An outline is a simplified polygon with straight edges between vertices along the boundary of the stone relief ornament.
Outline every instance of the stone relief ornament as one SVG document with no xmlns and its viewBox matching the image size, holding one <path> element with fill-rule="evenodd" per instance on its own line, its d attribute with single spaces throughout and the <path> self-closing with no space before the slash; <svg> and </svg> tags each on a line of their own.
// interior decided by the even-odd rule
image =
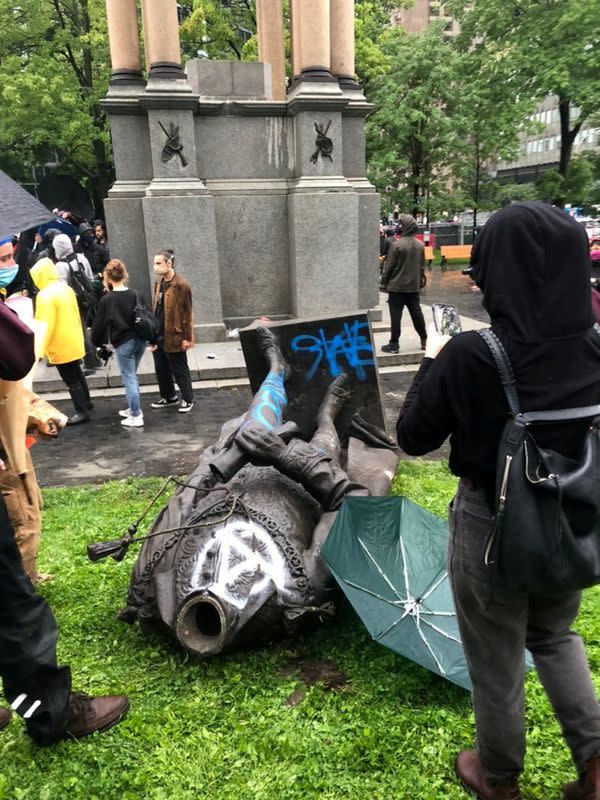
<svg viewBox="0 0 600 800">
<path fill-rule="evenodd" d="M 317 149 L 310 158 L 311 163 L 316 164 L 320 154 L 323 159 L 327 158 L 332 161 L 333 142 L 327 135 L 329 129 L 331 124 L 331 120 L 329 120 L 326 126 L 315 122 L 314 126 L 317 133 L 316 142 L 315 142 Z"/>
<path fill-rule="evenodd" d="M 175 156 L 178 156 L 183 167 L 186 167 L 188 162 L 183 153 L 183 146 L 180 141 L 179 132 L 179 126 L 171 122 L 168 131 L 160 121 L 159 124 L 167 139 L 162 151 L 161 160 L 164 164 L 169 161 Z"/>
</svg>

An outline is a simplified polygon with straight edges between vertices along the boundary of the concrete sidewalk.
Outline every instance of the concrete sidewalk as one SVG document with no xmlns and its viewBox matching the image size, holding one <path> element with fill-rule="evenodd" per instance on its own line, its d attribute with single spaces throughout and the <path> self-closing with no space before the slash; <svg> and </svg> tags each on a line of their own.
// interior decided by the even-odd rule
<svg viewBox="0 0 600 800">
<path fill-rule="evenodd" d="M 187 353 L 194 389 L 248 385 L 247 374 L 240 341 L 236 339 L 218 343 L 198 344 Z M 390 322 L 387 295 L 380 294 L 382 321 L 372 322 L 378 365 L 383 374 L 418 364 L 423 358 L 419 338 L 414 329 L 407 310 L 403 314 L 399 354 L 386 354 L 381 352 L 381 347 L 389 340 Z M 477 309 L 480 300 L 469 296 L 467 279 L 459 274 L 445 273 L 441 276 L 429 273 L 430 281 L 422 296 L 422 308 L 427 326 L 432 322 L 431 302 L 449 302 L 457 304 L 458 308 L 474 309 L 480 318 L 486 318 Z M 121 393 L 122 382 L 116 362 L 116 357 L 112 357 L 106 366 L 87 379 L 93 397 L 109 396 Z M 34 388 L 38 393 L 51 394 L 57 399 L 66 396 L 65 387 L 55 368 L 40 364 L 35 375 Z M 138 377 L 142 392 L 155 391 L 156 379 L 152 354 L 148 348 L 143 357 L 138 372 Z M 461 314 L 463 331 L 486 327 L 486 321 Z"/>
</svg>

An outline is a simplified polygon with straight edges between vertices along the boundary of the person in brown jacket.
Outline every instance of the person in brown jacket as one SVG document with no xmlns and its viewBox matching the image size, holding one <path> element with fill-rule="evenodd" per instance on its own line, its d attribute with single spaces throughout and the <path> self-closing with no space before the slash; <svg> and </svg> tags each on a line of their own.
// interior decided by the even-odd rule
<svg viewBox="0 0 600 800">
<path fill-rule="evenodd" d="M 157 278 L 154 288 L 153 311 L 157 321 L 157 341 L 149 346 L 153 352 L 155 367 L 161 397 L 158 401 L 151 403 L 151 408 L 163 408 L 178 404 L 178 399 L 175 388 L 175 381 L 179 387 L 181 395 L 178 411 L 182 413 L 189 412 L 193 406 L 193 396 L 190 373 L 187 358 L 187 351 L 194 346 L 192 297 L 190 284 L 174 271 L 174 254 L 172 250 L 164 250 L 154 257 L 153 267 Z"/>
<path fill-rule="evenodd" d="M 414 327 L 421 340 L 421 349 L 425 349 L 427 335 L 425 323 L 420 304 L 421 275 L 424 269 L 424 246 L 415 236 L 418 230 L 416 220 L 411 215 L 400 215 L 401 237 L 392 243 L 387 254 L 381 278 L 381 290 L 387 292 L 391 323 L 390 341 L 380 349 L 387 353 L 398 353 L 401 321 L 404 305 L 408 308 Z"/>
</svg>

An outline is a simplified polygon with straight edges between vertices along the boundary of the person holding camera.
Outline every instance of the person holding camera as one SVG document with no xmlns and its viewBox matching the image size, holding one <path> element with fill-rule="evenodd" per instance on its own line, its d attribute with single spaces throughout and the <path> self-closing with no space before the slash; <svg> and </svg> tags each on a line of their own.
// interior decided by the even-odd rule
<svg viewBox="0 0 600 800">
<path fill-rule="evenodd" d="M 76 413 L 68 418 L 67 425 L 75 425 L 90 421 L 89 412 L 93 407 L 86 380 L 80 362 L 85 353 L 84 338 L 80 313 L 76 296 L 72 288 L 61 281 L 56 265 L 47 257 L 37 262 L 31 270 L 31 276 L 39 291 L 36 298 L 35 319 L 41 323 L 42 334 L 36 355 L 39 357 L 46 356 L 50 364 L 55 365 L 70 394 Z"/>
<path fill-rule="evenodd" d="M 101 358 L 107 360 L 111 353 L 105 346 L 109 339 L 115 350 L 120 373 L 123 381 L 128 407 L 120 412 L 123 427 L 143 427 L 144 419 L 141 409 L 137 370 L 147 343 L 138 338 L 134 326 L 135 308 L 138 301 L 137 292 L 127 287 L 128 274 L 124 264 L 118 259 L 111 259 L 103 272 L 105 286 L 109 290 L 102 298 L 98 306 L 91 336 Z"/>
<path fill-rule="evenodd" d="M 423 455 L 436 449 L 450 436 L 450 470 L 461 479 L 449 511 L 448 569 L 455 601 L 457 618 L 472 684 L 478 748 L 459 752 L 455 766 L 460 783 L 483 800 L 521 800 L 519 777 L 525 764 L 525 646 L 530 650 L 541 682 L 561 727 L 580 779 L 564 786 L 565 800 L 600 800 L 600 710 L 582 640 L 572 628 L 581 604 L 582 591 L 513 591 L 498 581 L 492 547 L 497 530 L 497 502 L 506 500 L 510 460 L 506 459 L 503 483 L 497 480 L 497 456 L 510 410 L 493 355 L 482 336 L 473 330 L 449 338 L 430 330 L 425 357 L 405 400 L 397 422 L 398 443 L 408 455 Z M 517 202 L 496 212 L 476 239 L 471 255 L 472 277 L 481 290 L 493 332 L 506 351 L 513 368 L 518 405 L 526 412 L 582 408 L 600 403 L 600 338 L 595 331 L 590 299 L 590 272 L 585 229 L 560 209 L 538 202 Z M 585 415 L 578 421 L 542 427 L 537 441 L 575 464 L 581 457 L 590 422 Z M 540 475 L 540 461 L 530 483 L 559 482 L 559 475 Z M 531 532 L 530 518 L 525 515 L 522 530 L 512 532 L 527 540 Z M 548 532 L 548 549 L 557 548 L 551 523 Z"/>
</svg>

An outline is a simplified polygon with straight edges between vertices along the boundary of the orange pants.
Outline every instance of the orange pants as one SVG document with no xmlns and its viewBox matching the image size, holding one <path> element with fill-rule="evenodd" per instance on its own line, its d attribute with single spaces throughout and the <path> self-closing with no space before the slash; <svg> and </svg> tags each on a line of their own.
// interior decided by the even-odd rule
<svg viewBox="0 0 600 800">
<path fill-rule="evenodd" d="M 37 570 L 36 563 L 41 533 L 41 520 L 42 500 L 32 461 L 28 450 L 27 455 L 27 473 L 23 476 L 14 473 L 11 467 L 0 473 L 0 491 L 4 498 L 11 523 L 14 529 L 16 541 L 20 552 L 23 568 L 35 585 L 37 578 Z"/>
</svg>

